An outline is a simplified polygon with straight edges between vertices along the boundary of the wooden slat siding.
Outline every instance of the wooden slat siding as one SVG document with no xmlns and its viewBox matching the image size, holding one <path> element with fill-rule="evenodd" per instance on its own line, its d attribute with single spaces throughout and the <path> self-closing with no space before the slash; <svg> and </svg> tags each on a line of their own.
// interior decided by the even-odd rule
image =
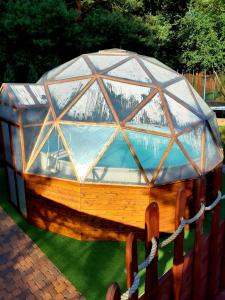
<svg viewBox="0 0 225 300">
<path fill-rule="evenodd" d="M 115 281 L 109 288 L 106 295 L 106 300 L 120 300 L 121 298 L 121 294 L 120 289 L 117 283 Z"/>
<path fill-rule="evenodd" d="M 127 288 L 130 288 L 132 285 L 134 281 L 134 273 L 138 272 L 138 267 L 137 248 L 137 241 L 136 237 L 134 233 L 130 233 L 127 240 L 126 247 L 126 262 L 127 282 Z M 138 288 L 137 291 L 130 297 L 128 298 L 131 300 L 138 300 Z"/>
<path fill-rule="evenodd" d="M 192 300 L 191 289 L 192 291 L 192 283 L 193 265 L 193 252 L 190 252 L 189 254 L 184 257 L 183 270 L 183 276 L 181 292 L 181 299 L 184 300 Z"/>
<path fill-rule="evenodd" d="M 156 238 L 156 239 L 158 243 L 159 235 L 159 210 L 158 206 L 156 202 L 153 202 L 147 207 L 145 215 L 145 245 L 146 257 L 150 254 L 152 246 L 152 242 L 151 241 L 153 237 Z M 154 299 L 157 297 L 158 291 L 158 248 L 157 250 L 155 256 L 153 260 L 150 265 L 146 268 L 145 287 L 145 299 L 148 300 Z"/>
<path fill-rule="evenodd" d="M 209 269 L 208 274 L 210 274 L 208 279 L 208 283 L 207 288 L 208 286 L 207 295 L 207 299 L 214 299 L 219 290 L 220 278 L 219 251 L 218 244 L 219 238 L 218 238 L 220 219 L 220 210 L 221 204 L 219 203 L 212 211 L 212 220 L 210 236 L 209 262 Z M 222 184 L 222 168 L 220 167 L 214 170 L 213 185 L 213 199 L 217 198 L 218 190 L 221 190 Z"/>
<path fill-rule="evenodd" d="M 200 282 L 201 282 L 200 286 L 202 290 L 202 295 L 203 299 L 206 299 L 207 289 L 208 274 L 209 250 L 209 242 L 210 240 L 208 235 L 206 236 L 204 236 L 203 240 L 202 259 L 202 263 L 201 267 L 202 269 L 201 274 L 201 278 Z"/>
<path fill-rule="evenodd" d="M 173 283 L 172 270 L 170 270 L 162 276 L 159 280 L 159 285 L 158 300 L 170 300 L 171 298 L 171 294 Z"/>
<path fill-rule="evenodd" d="M 223 233 L 223 248 L 222 252 L 223 254 L 221 266 L 221 275 L 220 288 L 221 290 L 225 290 L 225 221 L 224 219 L 222 223 Z"/>
<path fill-rule="evenodd" d="M 201 217 L 196 221 L 195 226 L 195 236 L 194 251 L 193 274 L 192 298 L 194 300 L 202 300 L 204 299 L 204 295 L 203 295 L 205 287 L 202 284 L 202 275 L 203 269 L 202 258 L 204 250 L 204 237 L 203 232 L 204 212 Z M 200 210 L 201 204 L 202 203 L 206 204 L 205 203 L 206 183 L 206 179 L 207 178 L 203 177 L 202 178 L 198 178 L 195 182 L 195 196 L 194 200 L 195 204 L 195 213 L 196 213 Z"/>
<path fill-rule="evenodd" d="M 177 300 L 181 299 L 181 291 L 183 276 L 183 267 L 184 259 L 183 255 L 184 245 L 184 230 L 183 230 L 174 241 L 174 245 L 173 264 L 172 270 L 173 278 L 173 299 Z M 184 216 L 186 204 L 186 197 L 185 190 L 184 188 L 180 188 L 177 194 L 176 206 L 175 217 L 175 228 L 179 227 L 181 218 Z"/>
</svg>

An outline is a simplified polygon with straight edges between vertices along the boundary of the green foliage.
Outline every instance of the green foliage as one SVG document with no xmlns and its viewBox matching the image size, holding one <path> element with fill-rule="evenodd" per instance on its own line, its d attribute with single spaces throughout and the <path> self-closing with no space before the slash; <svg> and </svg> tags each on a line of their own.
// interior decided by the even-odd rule
<svg viewBox="0 0 225 300">
<path fill-rule="evenodd" d="M 181 70 L 180 63 L 183 69 L 195 68 L 200 70 L 206 68 L 220 70 L 224 68 L 225 18 L 223 11 L 223 0 L 193 0 L 187 8 L 189 1 L 183 0 L 174 1 L 170 0 L 85 0 L 81 1 L 59 0 L 7 0 L 0 3 L 0 33 L 1 37 L 0 50 L 0 75 L 1 81 L 34 82 L 46 71 L 83 53 L 92 52 L 101 49 L 117 47 L 156 57 L 173 68 Z"/>
<path fill-rule="evenodd" d="M 200 70 L 205 69 L 210 70 L 215 69 L 220 70 L 224 70 L 225 52 L 225 25 L 224 2 L 223 0 L 196 0 L 191 3 L 187 12 L 180 22 L 180 30 L 178 33 L 178 41 L 181 46 L 182 53 L 181 56 L 181 61 L 189 70 L 194 68 Z"/>
</svg>

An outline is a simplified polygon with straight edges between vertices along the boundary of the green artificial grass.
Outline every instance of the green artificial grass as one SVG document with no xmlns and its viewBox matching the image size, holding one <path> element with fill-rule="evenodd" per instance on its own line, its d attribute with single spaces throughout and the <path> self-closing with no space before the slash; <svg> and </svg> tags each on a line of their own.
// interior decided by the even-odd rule
<svg viewBox="0 0 225 300">
<path fill-rule="evenodd" d="M 125 242 L 101 241 L 85 242 L 87 241 L 79 241 L 37 228 L 27 223 L 26 221 L 8 201 L 8 194 L 7 190 L 6 177 L 3 169 L 0 169 L 0 205 L 6 212 L 20 227 L 40 248 L 57 267 L 88 300 L 101 300 L 105 299 L 106 292 L 110 284 L 117 280 L 123 293 L 126 289 L 125 256 Z M 173 248 L 173 243 L 164 248 L 159 250 L 159 275 L 161 275 L 171 268 L 172 264 Z M 185 233 L 185 254 L 193 247 L 194 236 L 193 229 Z M 139 262 L 142 262 L 144 258 L 144 243 L 138 242 L 138 254 Z M 141 283 L 140 293 L 144 288 L 144 271 L 141 274 Z M 223 210 L 225 213 L 225 205 L 223 205 Z M 211 219 L 206 218 L 207 222 Z M 166 237 L 164 234 L 162 238 Z"/>
</svg>

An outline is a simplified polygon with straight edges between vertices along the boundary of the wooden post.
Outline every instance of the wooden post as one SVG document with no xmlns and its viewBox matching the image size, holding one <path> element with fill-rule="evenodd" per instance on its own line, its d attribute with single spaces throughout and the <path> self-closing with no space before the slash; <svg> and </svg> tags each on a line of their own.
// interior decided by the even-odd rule
<svg viewBox="0 0 225 300">
<path fill-rule="evenodd" d="M 115 281 L 109 288 L 106 295 L 106 300 L 120 300 L 121 298 L 121 294 L 119 286 Z"/>
<path fill-rule="evenodd" d="M 146 257 L 149 255 L 152 247 L 152 243 L 151 241 L 154 236 L 158 241 L 159 237 L 159 210 L 158 206 L 156 202 L 153 202 L 147 207 L 145 215 L 145 227 L 146 241 L 145 239 L 146 246 L 145 244 L 146 252 Z M 154 299 L 157 297 L 158 287 L 158 252 L 157 250 L 155 256 L 150 265 L 146 268 L 145 289 L 145 299 L 147 300 Z"/>
<path fill-rule="evenodd" d="M 208 286 L 207 295 L 207 299 L 214 299 L 217 294 L 219 290 L 220 280 L 220 261 L 218 243 L 218 234 L 220 227 L 220 206 L 221 208 L 220 202 L 212 211 L 212 220 L 210 236 L 209 263 L 208 275 L 209 273 L 207 288 Z M 218 190 L 221 190 L 222 184 L 222 166 L 214 170 L 213 183 L 213 200 L 215 200 L 217 196 L 218 192 Z"/>
<path fill-rule="evenodd" d="M 224 229 L 223 236 L 223 252 L 222 256 L 221 271 L 220 286 L 220 290 L 225 290 L 225 220 L 223 220 L 223 225 Z"/>
<path fill-rule="evenodd" d="M 202 286 L 202 254 L 204 251 L 204 239 L 203 230 L 204 212 L 201 217 L 196 221 L 195 226 L 195 234 L 194 255 L 193 272 L 192 295 L 192 299 L 194 300 L 198 300 L 205 299 L 204 296 L 204 292 L 205 286 Z M 206 187 L 206 179 L 207 178 L 203 177 L 202 178 L 198 178 L 195 182 L 195 195 L 194 199 L 195 203 L 195 209 L 196 213 L 200 210 L 201 204 L 201 203 L 205 203 Z"/>
<path fill-rule="evenodd" d="M 179 235 L 174 242 L 174 252 L 172 273 L 173 277 L 173 300 L 177 300 L 181 299 L 181 290 L 183 274 L 183 265 L 184 261 L 183 252 L 184 245 L 183 247 L 184 239 L 184 229 Z M 175 229 L 177 229 L 180 224 L 180 218 L 184 216 L 186 203 L 186 196 L 184 188 L 180 188 L 178 192 L 176 201 L 175 222 Z"/>
<path fill-rule="evenodd" d="M 134 281 L 134 273 L 138 271 L 137 251 L 137 241 L 136 236 L 134 233 L 130 233 L 127 240 L 126 247 L 126 261 L 127 281 L 127 288 L 130 288 L 132 285 Z M 137 291 L 128 299 L 133 300 L 138 300 L 138 288 Z"/>
</svg>

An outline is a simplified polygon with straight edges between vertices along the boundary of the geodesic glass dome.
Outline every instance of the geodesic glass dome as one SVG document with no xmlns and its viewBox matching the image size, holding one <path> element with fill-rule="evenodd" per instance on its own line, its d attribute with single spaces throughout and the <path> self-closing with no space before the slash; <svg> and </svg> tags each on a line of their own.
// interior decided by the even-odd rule
<svg viewBox="0 0 225 300">
<path fill-rule="evenodd" d="M 174 71 L 154 58 L 144 56 L 118 49 L 111 49 L 83 55 L 72 60 L 44 74 L 36 85 L 6 85 L 2 88 L 1 99 L 1 107 L 10 105 L 22 129 L 22 138 L 24 142 L 24 172 L 68 179 L 83 182 L 129 184 L 137 185 L 162 184 L 197 177 L 211 170 L 223 160 L 222 146 L 214 113 L 183 76 Z M 11 111 L 6 118 L 12 118 Z M 5 116 L 3 108 L 0 114 Z"/>
</svg>

